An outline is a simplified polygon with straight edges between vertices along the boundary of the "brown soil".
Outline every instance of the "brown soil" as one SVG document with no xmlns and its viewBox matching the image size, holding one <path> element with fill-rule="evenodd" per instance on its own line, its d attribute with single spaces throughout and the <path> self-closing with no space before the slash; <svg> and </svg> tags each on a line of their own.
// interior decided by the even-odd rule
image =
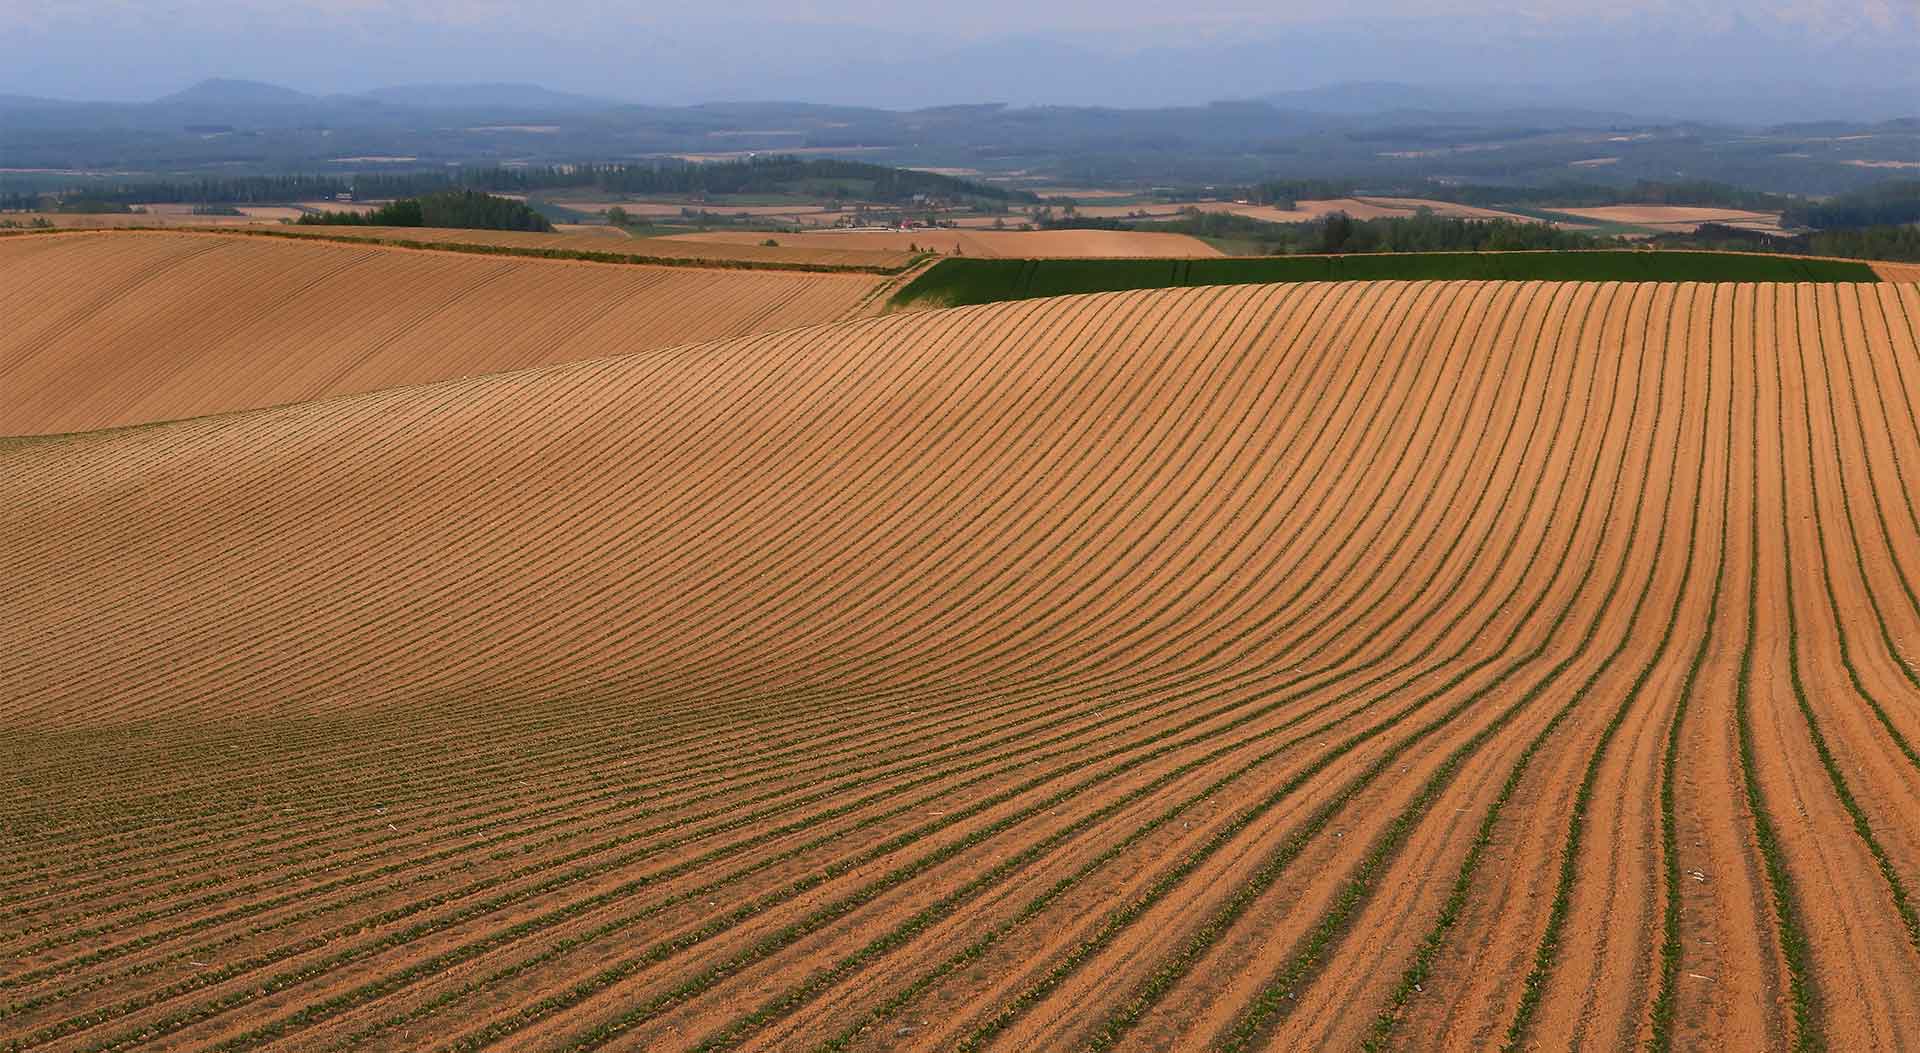
<svg viewBox="0 0 1920 1053">
<path fill-rule="evenodd" d="M 1195 237 L 1177 234 L 1100 230 L 1000 231 L 962 228 L 958 229 L 918 229 L 903 231 L 809 231 L 796 234 L 767 234 L 763 232 L 716 232 L 668 236 L 657 241 L 708 245 L 751 246 L 772 237 L 781 248 L 826 253 L 836 249 L 903 252 L 915 247 L 923 251 L 986 257 L 1159 258 L 1218 257 L 1222 252 Z"/>
<path fill-rule="evenodd" d="M 1920 286 L 1332 283 L 1101 294 L 850 320 L 877 277 L 574 264 L 206 234 L 141 233 L 2 238 L 0 549 L 9 600 L 0 646 L 0 1030 L 23 1049 L 583 1049 L 1355 1048 L 1583 1048 L 1900 1049 L 1920 1028 L 1920 933 L 1907 895 L 1920 877 L 1920 505 Z"/>
<path fill-rule="evenodd" d="M 521 258 L 467 256 L 275 238 L 234 238 L 198 234 L 114 233 L 0 238 L 0 278 L 13 322 L 0 331 L 0 427 L 8 434 L 68 432 L 153 422 L 589 358 L 834 320 L 854 313 L 883 280 L 872 275 L 601 265 Z"/>
</svg>

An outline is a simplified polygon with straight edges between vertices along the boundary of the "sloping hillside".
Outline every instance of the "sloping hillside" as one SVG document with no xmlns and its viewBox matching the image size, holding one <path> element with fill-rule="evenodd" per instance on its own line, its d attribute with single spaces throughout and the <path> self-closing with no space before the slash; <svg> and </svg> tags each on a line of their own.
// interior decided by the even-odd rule
<svg viewBox="0 0 1920 1053">
<path fill-rule="evenodd" d="M 0 390 L 0 435 L 43 434 L 153 422 L 581 359 L 818 323 L 847 316 L 866 304 L 884 279 L 878 276 L 611 265 L 442 253 L 293 239 L 152 232 L 115 232 L 0 238 Z"/>
<path fill-rule="evenodd" d="M 916 255 L 905 244 L 876 246 L 788 240 L 772 247 L 761 244 L 773 236 L 761 231 L 708 240 L 700 236 L 610 239 L 606 233 L 538 233 L 440 228 L 317 225 L 272 227 L 269 233 L 332 239 L 358 239 L 421 244 L 472 245 L 514 250 L 574 252 L 599 255 L 612 254 L 669 261 L 748 265 L 775 269 L 780 267 L 896 271 L 910 264 Z"/>
<path fill-rule="evenodd" d="M 0 446 L 0 772 L 1 1024 L 22 1049 L 1352 1049 L 1370 1037 L 1430 1049 L 1477 1049 L 1505 1034 L 1540 1048 L 1898 1048 L 1920 1016 L 1920 933 L 1909 892 L 1920 877 L 1920 520 L 1909 497 L 1920 485 L 1920 288 L 1898 285 L 1314 283 L 1103 294 L 901 315 L 143 428 Z M 170 271 L 253 259 L 217 240 Z"/>
<path fill-rule="evenodd" d="M 1875 261 L 1871 264 L 1884 281 L 1911 283 L 1920 282 L 1920 263 L 1907 263 Z"/>
</svg>

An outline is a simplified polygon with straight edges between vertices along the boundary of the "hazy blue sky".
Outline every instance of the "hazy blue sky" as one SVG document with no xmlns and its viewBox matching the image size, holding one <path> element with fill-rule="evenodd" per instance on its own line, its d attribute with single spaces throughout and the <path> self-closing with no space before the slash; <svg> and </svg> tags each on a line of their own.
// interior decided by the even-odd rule
<svg viewBox="0 0 1920 1053">
<path fill-rule="evenodd" d="M 1706 22 L 1729 20 L 1739 15 L 1817 26 L 1835 23 L 1893 25 L 1917 0 L 1765 0 L 1737 5 L 1726 0 L 1619 0 L 1603 5 L 1584 0 L 1352 0 L 1340 4 L 1230 0 L 977 0 L 963 5 L 907 5 L 894 0 L 842 0 L 832 3 L 803 3 L 784 0 L 731 0 L 714 8 L 713 23 L 774 20 L 901 30 L 992 32 L 1043 29 L 1155 29 L 1217 25 L 1281 25 L 1369 16 L 1468 14 L 1598 24 L 1652 12 Z M 227 20 L 365 22 L 387 19 L 418 20 L 453 26 L 546 26 L 559 17 L 638 27 L 685 22 L 690 4 L 568 0 L 532 4 L 518 0 L 59 0 L 6 0 L 0 4 L 0 23 L 12 26 L 101 23 L 132 18 L 180 20 L 210 24 Z"/>
<path fill-rule="evenodd" d="M 459 80 L 522 80 L 628 100 L 667 103 L 771 97 L 900 106 L 972 101 L 1144 104 L 1197 102 L 1348 80 L 1561 83 L 1662 79 L 1813 84 L 1920 93 L 1920 0 L 1622 0 L 1598 5 L 1590 0 L 1346 0 L 1337 4 L 1206 0 L 973 0 L 961 5 L 922 5 L 880 0 L 811 4 L 777 0 L 727 0 L 702 19 L 693 4 L 547 0 L 0 0 L 8 60 L 0 63 L 0 91 L 76 98 L 147 99 L 209 76 L 256 78 L 317 92 L 354 91 L 393 83 Z"/>
</svg>

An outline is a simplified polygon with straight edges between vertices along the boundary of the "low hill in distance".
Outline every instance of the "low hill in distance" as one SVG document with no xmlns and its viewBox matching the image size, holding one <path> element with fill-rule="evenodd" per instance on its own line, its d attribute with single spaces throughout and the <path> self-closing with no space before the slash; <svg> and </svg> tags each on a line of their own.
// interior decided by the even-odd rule
<svg viewBox="0 0 1920 1053">
<path fill-rule="evenodd" d="M 198 82 L 177 92 L 162 97 L 154 101 L 155 106 L 237 107 L 316 105 L 322 101 L 320 97 L 271 83 L 241 79 L 213 78 Z"/>
<path fill-rule="evenodd" d="M 508 112 L 565 113 L 601 111 L 621 104 L 614 101 L 552 90 L 533 83 L 424 83 L 387 86 L 360 93 L 352 97 L 393 105 L 444 110 L 494 109 Z"/>
</svg>

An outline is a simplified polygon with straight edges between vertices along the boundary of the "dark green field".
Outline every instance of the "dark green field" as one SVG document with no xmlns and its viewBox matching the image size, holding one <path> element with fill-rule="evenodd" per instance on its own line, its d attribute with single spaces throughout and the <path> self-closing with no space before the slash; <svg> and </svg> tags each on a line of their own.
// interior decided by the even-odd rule
<svg viewBox="0 0 1920 1053">
<path fill-rule="evenodd" d="M 1767 281 L 1876 282 L 1878 278 L 1866 263 L 1750 254 L 1671 251 L 1505 252 L 1501 253 L 1424 253 L 1188 259 L 1029 259 L 956 257 L 941 260 L 894 296 L 895 307 L 923 301 L 956 306 L 1080 293 L 1169 287 L 1309 281 L 1455 279 L 1581 281 Z"/>
</svg>

